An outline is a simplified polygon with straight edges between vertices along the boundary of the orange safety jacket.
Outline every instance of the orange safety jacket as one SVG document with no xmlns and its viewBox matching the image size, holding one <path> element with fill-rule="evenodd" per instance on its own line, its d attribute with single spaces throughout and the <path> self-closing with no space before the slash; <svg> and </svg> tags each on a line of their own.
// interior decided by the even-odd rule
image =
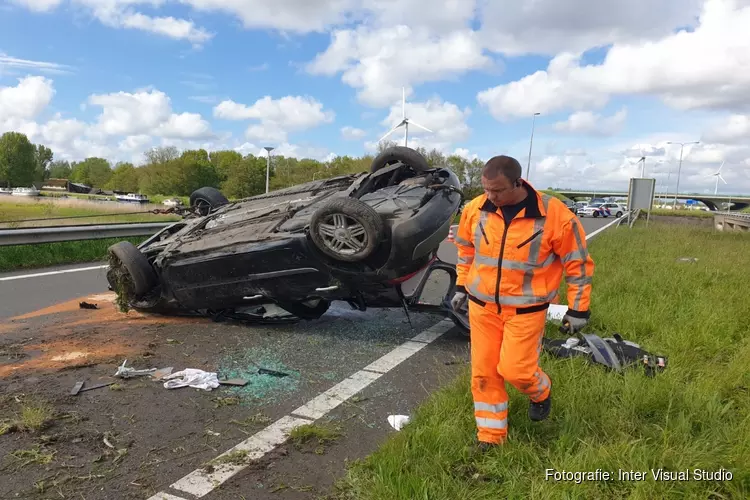
<svg viewBox="0 0 750 500">
<path fill-rule="evenodd" d="M 580 221 L 560 200 L 534 190 L 525 180 L 524 185 L 529 193 L 520 212 L 507 225 L 500 210 L 483 194 L 470 201 L 463 209 L 455 241 L 458 251 L 457 274 L 457 291 L 467 293 L 469 299 L 487 308 L 499 311 L 502 305 L 525 309 L 529 312 L 547 309 L 550 303 L 558 302 L 558 294 L 564 269 L 566 276 L 569 315 L 588 319 L 594 263 L 587 250 L 585 234 Z"/>
</svg>

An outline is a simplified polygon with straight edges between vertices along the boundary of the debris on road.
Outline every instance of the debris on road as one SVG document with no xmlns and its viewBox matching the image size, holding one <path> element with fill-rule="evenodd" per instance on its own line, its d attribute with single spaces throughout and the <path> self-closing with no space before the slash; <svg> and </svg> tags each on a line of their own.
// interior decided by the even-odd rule
<svg viewBox="0 0 750 500">
<path fill-rule="evenodd" d="M 410 417 L 406 415 L 389 415 L 388 418 L 389 423 L 395 430 L 400 431 L 405 425 L 409 423 Z"/>
<path fill-rule="evenodd" d="M 139 376 L 153 375 L 157 370 L 156 368 L 137 370 L 131 367 L 126 367 L 127 358 L 123 363 L 117 370 L 114 376 L 122 378 L 129 378 Z"/>
<path fill-rule="evenodd" d="M 80 393 L 80 392 L 84 392 L 101 388 L 110 386 L 116 383 L 115 381 L 95 385 L 88 387 L 84 387 L 86 381 L 78 381 L 71 390 L 70 395 L 74 396 Z"/>
<path fill-rule="evenodd" d="M 235 378 L 231 379 L 222 379 L 218 381 L 222 385 L 241 386 L 239 387 L 245 386 L 248 382 L 247 380 L 239 378 Z"/>
<path fill-rule="evenodd" d="M 618 373 L 622 373 L 626 367 L 640 364 L 644 366 L 647 376 L 651 377 L 665 369 L 668 361 L 665 356 L 653 354 L 641 348 L 638 344 L 624 340 L 619 334 L 615 333 L 612 338 L 603 338 L 594 334 L 582 334 L 581 338 L 574 337 L 563 340 L 543 338 L 543 346 L 546 351 L 555 356 L 562 358 L 568 358 L 578 356 L 584 356 L 594 363 L 601 364 Z"/>
<path fill-rule="evenodd" d="M 174 373 L 163 378 L 165 380 L 164 387 L 168 389 L 172 389 L 184 387 L 190 387 L 210 391 L 220 386 L 219 381 L 216 373 L 210 372 L 206 372 L 202 370 L 188 368 L 178 372 Z"/>
<path fill-rule="evenodd" d="M 98 309 L 98 305 L 96 304 L 92 304 L 84 301 L 79 303 L 79 308 L 82 309 Z"/>
</svg>

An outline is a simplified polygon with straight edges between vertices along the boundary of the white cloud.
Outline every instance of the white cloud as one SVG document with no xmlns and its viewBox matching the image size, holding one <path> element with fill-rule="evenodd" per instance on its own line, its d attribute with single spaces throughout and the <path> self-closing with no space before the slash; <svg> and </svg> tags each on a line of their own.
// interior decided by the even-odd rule
<svg viewBox="0 0 750 500">
<path fill-rule="evenodd" d="M 571 114 L 566 121 L 556 123 L 553 128 L 558 132 L 574 134 L 580 134 L 596 136 L 612 136 L 618 134 L 624 125 L 627 118 L 627 110 L 624 108 L 611 116 L 607 117 L 588 111 L 581 111 Z"/>
<path fill-rule="evenodd" d="M 538 71 L 519 80 L 482 91 L 477 96 L 478 102 L 487 108 L 496 119 L 501 120 L 511 117 L 530 116 L 533 112 L 550 113 L 566 110 L 580 110 L 600 108 L 606 104 L 612 96 L 636 94 L 660 96 L 667 105 L 683 110 L 703 108 L 743 109 L 750 107 L 747 95 L 750 90 L 750 14 L 750 6 L 743 0 L 741 6 L 734 0 L 707 0 L 700 18 L 700 24 L 693 32 L 685 31 L 669 35 L 657 41 L 615 45 L 611 48 L 602 64 L 581 66 L 579 55 L 568 53 L 558 54 L 550 63 L 547 71 Z"/>
<path fill-rule="evenodd" d="M 585 0 L 536 0 L 532 2 L 520 2 L 516 0 L 482 0 L 480 9 L 482 41 L 487 47 L 499 52 L 515 56 L 531 53 L 553 55 L 565 51 L 578 52 L 615 43 L 636 43 L 645 38 L 653 39 L 669 35 L 676 26 L 692 25 L 700 10 L 701 0 L 630 0 L 626 9 L 621 1 Z"/>
<path fill-rule="evenodd" d="M 0 122 L 15 118 L 26 120 L 30 120 L 36 118 L 50 103 L 55 93 L 53 86 L 52 81 L 46 78 L 37 76 L 29 76 L 18 80 L 18 85 L 14 87 L 0 87 Z"/>
<path fill-rule="evenodd" d="M 404 86 L 410 96 L 414 84 L 448 79 L 472 70 L 490 68 L 493 62 L 485 55 L 475 33 L 469 30 L 455 31 L 437 36 L 425 28 L 413 28 L 403 25 L 374 29 L 364 26 L 353 29 L 338 30 L 333 32 L 330 46 L 306 67 L 311 74 L 332 76 L 342 72 L 342 82 L 358 90 L 358 98 L 362 103 L 375 107 L 387 106 L 400 98 Z"/>
<path fill-rule="evenodd" d="M 178 139 L 199 139 L 211 136 L 210 125 L 199 114 L 189 113 L 176 114 L 172 112 L 171 100 L 165 93 L 157 90 L 141 90 L 134 93 L 123 92 L 101 95 L 91 95 L 88 100 L 89 104 L 102 107 L 102 111 L 98 119 L 98 131 L 106 135 L 135 135 L 150 134 L 162 137 Z"/>
<path fill-rule="evenodd" d="M 434 148 L 449 153 L 452 149 L 453 144 L 464 141 L 469 138 L 471 130 L 466 122 L 471 113 L 469 108 L 462 109 L 452 103 L 442 101 L 439 97 L 434 97 L 428 101 L 420 103 L 406 103 L 406 117 L 413 121 L 409 129 L 409 146 L 422 146 L 430 149 Z M 380 123 L 385 127 L 383 134 L 402 121 L 402 105 L 398 104 L 391 107 L 389 115 Z M 404 128 L 400 127 L 387 139 L 401 141 L 404 133 Z M 414 122 L 431 130 L 432 132 L 425 131 L 414 125 Z"/>
<path fill-rule="evenodd" d="M 199 47 L 214 36 L 202 28 L 197 28 L 192 21 L 171 17 L 150 17 L 140 13 L 134 12 L 120 15 L 116 23 L 125 28 L 137 29 L 161 35 L 180 40 L 187 40 Z"/>
<path fill-rule="evenodd" d="M 26 71 L 47 73 L 54 74 L 69 74 L 73 68 L 62 64 L 42 61 L 38 61 L 16 58 L 2 52 L 0 52 L 0 75 L 9 68 L 14 69 L 20 69 Z"/>
<path fill-rule="evenodd" d="M 265 96 L 249 106 L 230 100 L 223 101 L 214 108 L 214 117 L 229 120 L 259 120 L 259 124 L 250 125 L 246 134 L 248 139 L 269 142 L 282 142 L 286 141 L 288 133 L 310 129 L 322 124 L 333 122 L 335 115 L 332 111 L 324 109 L 323 104 L 310 96 L 287 96 L 274 100 L 269 96 Z"/>
<path fill-rule="evenodd" d="M 739 115 L 735 114 L 730 116 L 722 123 L 714 125 L 703 134 L 702 140 L 706 142 L 713 142 L 725 144 L 750 143 L 750 115 Z"/>
<path fill-rule="evenodd" d="M 331 159 L 331 153 L 324 148 L 289 144 L 290 143 L 281 143 L 272 152 L 272 162 L 274 156 L 281 156 L 295 158 L 309 158 L 321 161 L 326 161 Z M 267 153 L 264 148 L 253 143 L 246 142 L 232 149 L 244 155 L 252 154 L 256 156 L 266 157 Z"/>
<path fill-rule="evenodd" d="M 349 126 L 344 126 L 346 127 L 341 128 L 341 134 L 344 140 L 360 140 L 367 136 L 367 132 L 361 129 Z"/>
<path fill-rule="evenodd" d="M 469 149 L 463 148 L 456 148 L 453 152 L 452 154 L 455 155 L 459 156 L 467 160 L 472 161 L 479 158 L 477 154 L 475 153 L 470 153 Z"/>
</svg>

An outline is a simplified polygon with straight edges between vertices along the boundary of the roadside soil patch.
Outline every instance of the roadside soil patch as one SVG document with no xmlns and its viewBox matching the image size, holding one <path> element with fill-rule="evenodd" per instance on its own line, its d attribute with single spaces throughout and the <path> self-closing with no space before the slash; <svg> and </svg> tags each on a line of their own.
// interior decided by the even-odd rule
<svg viewBox="0 0 750 500">
<path fill-rule="evenodd" d="M 0 329 L 0 469 L 0 498 L 146 498 L 193 470 L 206 464 L 228 449 L 442 319 L 431 315 L 411 314 L 412 329 L 401 310 L 352 311 L 348 305 L 335 303 L 321 319 L 292 325 L 252 326 L 232 322 L 217 323 L 201 318 L 175 318 L 116 311 L 113 292 L 82 298 L 4 321 Z M 223 386 L 210 392 L 189 388 L 169 389 L 145 376 L 122 380 L 112 377 L 126 358 L 128 366 L 138 369 L 173 367 L 173 373 L 188 368 L 217 372 L 219 376 L 247 378 L 247 386 Z M 303 445 L 328 449 L 333 443 L 328 437 L 315 435 Z M 78 381 L 85 381 L 84 388 L 113 381 L 113 385 L 71 395 L 71 390 Z M 284 375 L 258 374 L 258 366 Z M 80 309 L 81 301 L 97 305 L 97 309 Z"/>
</svg>

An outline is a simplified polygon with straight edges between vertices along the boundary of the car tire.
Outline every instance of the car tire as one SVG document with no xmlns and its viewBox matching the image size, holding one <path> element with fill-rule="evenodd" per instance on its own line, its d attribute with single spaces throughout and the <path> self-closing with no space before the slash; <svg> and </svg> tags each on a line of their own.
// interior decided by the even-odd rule
<svg viewBox="0 0 750 500">
<path fill-rule="evenodd" d="M 415 172 L 420 173 L 427 171 L 431 169 L 425 157 L 416 150 L 402 146 L 394 146 L 386 149 L 374 158 L 369 171 L 373 173 L 392 164 L 399 162 L 409 165 Z"/>
<path fill-rule="evenodd" d="M 194 191 L 190 196 L 190 207 L 197 207 L 201 215 L 205 216 L 211 211 L 229 202 L 227 198 L 217 189 L 212 187 L 203 187 Z"/>
<path fill-rule="evenodd" d="M 312 215 L 309 228 L 310 237 L 317 248 L 326 255 L 336 260 L 347 262 L 358 262 L 364 260 L 372 254 L 380 241 L 384 231 L 384 222 L 378 212 L 364 202 L 354 198 L 345 197 L 332 200 L 322 206 Z M 346 242 L 351 242 L 353 237 L 357 243 L 354 247 Z M 336 248 L 341 245 L 349 248 Z M 355 235 L 351 234 L 353 230 L 357 231 Z"/>
<path fill-rule="evenodd" d="M 593 212 L 592 214 L 594 218 L 600 217 L 599 216 L 598 212 Z"/>
<path fill-rule="evenodd" d="M 623 212 L 619 211 L 616 214 L 616 218 L 619 218 L 623 216 Z"/>
<path fill-rule="evenodd" d="M 131 289 L 127 292 L 137 299 L 142 297 L 154 288 L 158 283 L 157 275 L 145 256 L 136 246 L 127 241 L 123 241 L 109 247 L 108 251 L 111 260 L 113 257 L 124 269 L 127 272 Z"/>
<path fill-rule="evenodd" d="M 280 302 L 278 306 L 302 320 L 313 320 L 318 319 L 326 313 L 330 306 L 331 302 L 324 299 L 320 299 L 315 306 L 310 306 L 300 302 Z"/>
</svg>

